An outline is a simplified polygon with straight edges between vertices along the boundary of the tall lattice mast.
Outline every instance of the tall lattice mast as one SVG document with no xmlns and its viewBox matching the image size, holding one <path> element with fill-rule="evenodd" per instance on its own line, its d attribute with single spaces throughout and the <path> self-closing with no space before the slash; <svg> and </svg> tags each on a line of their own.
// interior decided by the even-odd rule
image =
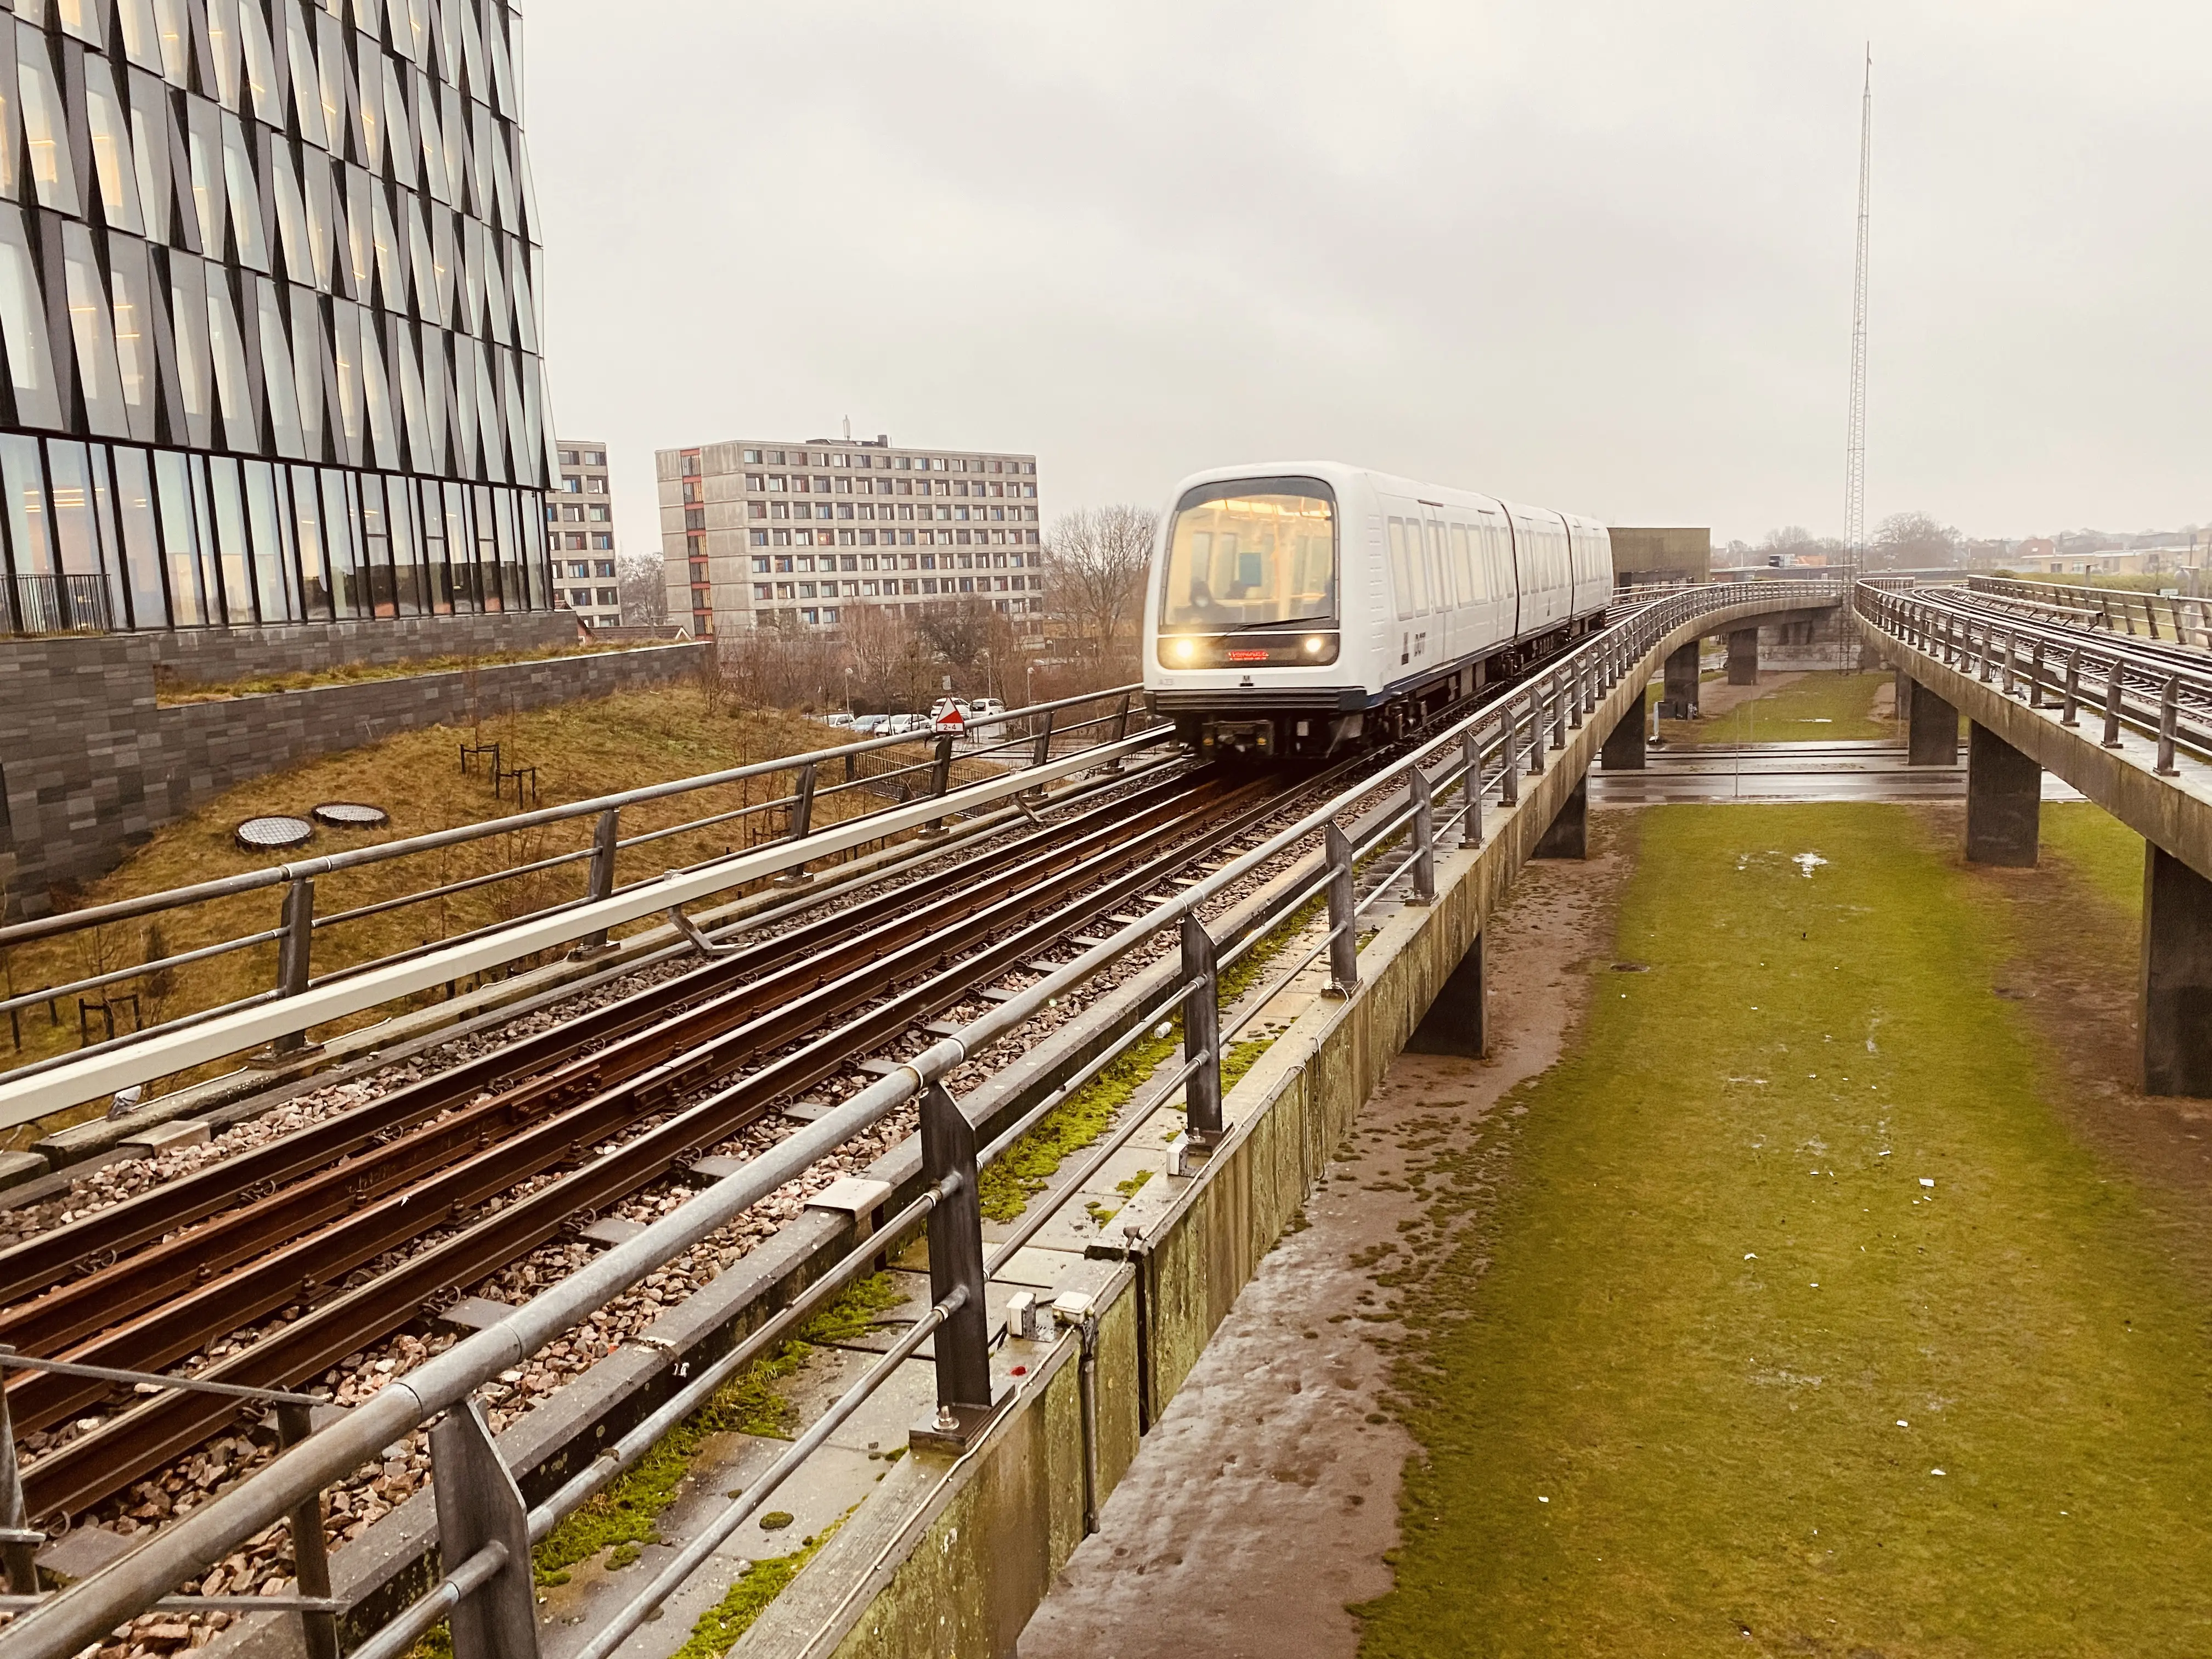
<svg viewBox="0 0 2212 1659">
<path fill-rule="evenodd" d="M 1861 162 L 1859 180 L 1845 491 L 1845 542 L 1853 567 L 1863 565 L 1865 547 L 1864 501 L 1865 392 L 1870 175 L 1871 57 L 1869 45 L 1863 94 Z"/>
</svg>

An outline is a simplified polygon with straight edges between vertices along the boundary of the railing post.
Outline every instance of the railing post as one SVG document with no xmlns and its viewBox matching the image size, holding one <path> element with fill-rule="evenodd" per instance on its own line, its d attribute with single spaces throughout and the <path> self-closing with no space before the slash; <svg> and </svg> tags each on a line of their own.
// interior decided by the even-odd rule
<svg viewBox="0 0 2212 1659">
<path fill-rule="evenodd" d="M 1423 905 L 1431 904 L 1435 897 L 1434 845 L 1434 818 L 1432 786 L 1418 763 L 1409 769 L 1413 811 L 1413 833 L 1416 849 L 1413 865 L 1413 902 Z"/>
<path fill-rule="evenodd" d="M 1132 695 L 1126 693 L 1121 698 L 1112 729 L 1111 743 L 1118 744 L 1126 738 L 1132 709 Z M 1122 757 L 1117 757 L 1107 763 L 1103 769 L 1109 775 L 1120 772 L 1123 764 Z"/>
<path fill-rule="evenodd" d="M 1546 768 L 1543 706 L 1540 693 L 1533 690 L 1530 694 L 1528 772 L 1530 776 L 1540 775 Z"/>
<path fill-rule="evenodd" d="M 2039 636 L 2034 642 L 2029 660 L 2027 693 L 2029 708 L 2039 709 L 2044 707 L 2042 681 L 2045 643 Z"/>
<path fill-rule="evenodd" d="M 332 1594 L 323 1525 L 323 1495 L 320 1490 L 301 1499 L 287 1517 L 294 1551 L 297 1591 L 303 1597 L 327 1598 Z M 300 1613 L 307 1659 L 340 1659 L 336 1616 L 331 1612 L 304 1610 Z M 313 1427 L 308 1407 L 288 1401 L 276 1405 L 280 1450 L 287 1450 L 308 1437 Z"/>
<path fill-rule="evenodd" d="M 302 995 L 310 987 L 314 900 L 313 878 L 296 878 L 289 884 L 283 902 L 281 924 L 283 933 L 279 947 L 277 993 L 285 999 Z M 270 1057 L 294 1057 L 314 1051 L 304 1030 L 284 1033 L 271 1042 Z"/>
<path fill-rule="evenodd" d="M 2178 775 L 2178 768 L 2174 765 L 2178 720 L 2179 677 L 2170 676 L 2164 688 L 2161 697 L 2157 759 L 2155 769 L 2157 775 L 2164 776 Z"/>
<path fill-rule="evenodd" d="M 2070 649 L 2067 663 L 2061 726 L 2070 728 L 2078 726 L 2079 675 L 2081 662 L 2081 648 L 2077 645 Z"/>
<path fill-rule="evenodd" d="M 21 1595 L 39 1593 L 33 1534 L 30 1532 L 11 1422 L 5 1401 L 4 1388 L 0 1388 L 0 1564 L 4 1564 L 6 1585 L 10 1594 Z M 4 1382 L 4 1373 L 0 1373 L 0 1382 Z"/>
<path fill-rule="evenodd" d="M 990 1421 L 994 1406 L 989 1359 L 989 1316 L 987 1304 L 975 1131 L 951 1094 L 939 1083 L 932 1083 L 921 1095 L 920 1111 L 925 1182 L 943 1194 L 927 1224 L 931 1292 L 933 1304 L 957 1297 L 959 1304 L 933 1334 L 937 1405 L 934 1419 L 917 1437 L 944 1449 L 964 1449 Z"/>
<path fill-rule="evenodd" d="M 817 780 L 817 763 L 809 761 L 800 767 L 790 815 L 791 825 L 789 839 L 795 842 L 805 840 L 811 832 L 811 823 Z"/>
<path fill-rule="evenodd" d="M 1470 726 L 1464 735 L 1465 769 L 1462 793 L 1464 808 L 1462 845 L 1463 848 L 1480 848 L 1483 841 L 1482 817 L 1483 775 L 1479 728 Z"/>
<path fill-rule="evenodd" d="M 1501 806 L 1516 805 L 1519 799 L 1519 780 L 1517 747 L 1517 724 L 1513 709 L 1512 701 L 1510 697 L 1500 711 L 1501 744 Z"/>
<path fill-rule="evenodd" d="M 1550 695 L 1551 735 L 1549 746 L 1554 751 L 1565 749 L 1566 714 L 1572 699 L 1572 690 L 1564 684 L 1565 670 L 1555 670 L 1551 677 Z"/>
<path fill-rule="evenodd" d="M 448 1618 L 453 1659 L 535 1659 L 538 1650 L 527 1510 L 514 1478 L 496 1449 L 480 1403 L 472 1399 L 451 1410 L 431 1433 L 432 1483 L 441 1559 L 450 1571 L 495 1541 L 506 1547 L 506 1560 L 484 1583 L 454 1605 Z"/>
<path fill-rule="evenodd" d="M 1031 767 L 1041 768 L 1048 764 L 1050 759 L 1050 747 L 1054 725 L 1054 711 L 1048 709 L 1042 718 L 1042 722 L 1034 739 L 1031 759 Z"/>
<path fill-rule="evenodd" d="M 929 793 L 932 798 L 941 798 L 948 792 L 953 754 L 954 736 L 948 732 L 936 736 Z M 927 822 L 919 833 L 921 836 L 933 837 L 947 834 L 945 820 L 940 817 Z"/>
<path fill-rule="evenodd" d="M 1348 838 L 1333 820 L 1325 826 L 1325 855 L 1331 872 L 1327 891 L 1328 917 L 1331 932 L 1329 949 L 1330 992 L 1337 996 L 1349 996 L 1358 985 L 1357 921 L 1352 854 Z"/>
<path fill-rule="evenodd" d="M 2117 749 L 2121 747 L 2120 720 L 2124 691 L 2122 662 L 2116 657 L 2108 666 L 2102 747 Z"/>
<path fill-rule="evenodd" d="M 1182 1004 L 1182 1048 L 1185 1064 L 1194 1067 L 1185 1086 L 1188 1133 L 1194 1147 L 1210 1147 L 1224 1135 L 1218 1009 L 1218 980 L 1214 945 L 1200 918 L 1187 911 L 1182 918 L 1181 933 L 1182 969 L 1188 985 Z"/>
<path fill-rule="evenodd" d="M 1578 659 L 1569 668 L 1568 724 L 1571 729 L 1580 730 L 1584 723 L 1587 693 L 1587 664 Z"/>
<path fill-rule="evenodd" d="M 615 885 L 616 861 L 619 840 L 619 808 L 604 808 L 595 821 L 592 853 L 588 866 L 586 900 L 596 902 L 611 896 Z M 613 949 L 605 927 L 586 935 L 571 953 L 571 959 L 579 959 Z"/>
<path fill-rule="evenodd" d="M 1978 661 L 1977 678 L 1978 683 L 1987 684 L 1990 678 L 1993 631 L 1985 622 L 1982 625 Z"/>
</svg>

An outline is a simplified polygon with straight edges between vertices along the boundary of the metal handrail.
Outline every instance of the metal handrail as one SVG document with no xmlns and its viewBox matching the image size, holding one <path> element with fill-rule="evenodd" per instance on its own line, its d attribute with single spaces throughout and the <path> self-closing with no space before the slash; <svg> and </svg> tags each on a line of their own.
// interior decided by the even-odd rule
<svg viewBox="0 0 2212 1659">
<path fill-rule="evenodd" d="M 1418 769 L 1432 794 L 1461 789 L 1460 822 L 1480 811 L 1491 756 L 1504 757 L 1497 784 L 1504 806 L 1523 727 L 1540 746 L 1542 724 L 1568 718 L 1557 688 L 1573 687 L 1577 724 L 1674 629 L 1707 611 L 1775 604 L 1836 603 L 1844 596 L 1837 583 L 1787 580 L 1760 583 L 1756 596 L 1711 587 L 1682 589 L 1636 608 L 1619 623 L 1571 649 L 1547 677 L 1556 694 L 1522 712 L 1522 688 L 1514 688 L 1212 872 L 911 1059 L 504 1317 L 392 1382 L 337 1421 L 283 1452 L 271 1465 L 191 1511 L 138 1548 L 0 1632 L 0 1659 L 64 1659 L 376 1455 L 385 1446 L 452 1407 L 767 1197 L 967 1061 L 1012 1037 L 1047 1007 L 1138 949 L 1176 932 L 1235 887 L 1327 830 L 1381 789 L 1411 783 Z M 1273 930 L 1313 893 L 1302 879 L 1240 922 L 1230 945 Z M 1150 1003 L 1118 1042 L 1079 1071 L 1088 1081 L 1194 988 L 1179 976 L 1172 1000 Z M 819 1422 L 746 1497 L 753 1505 L 828 1431 Z M 458 1597 L 450 1582 L 400 1616 L 417 1635 Z M 1221 1038 L 1206 1052 L 1188 1053 L 1170 1082 L 1218 1071 Z M 1361 846 L 1371 851 L 1408 827 L 1395 811 L 1361 831 Z M 902 1358 L 952 1307 L 947 1297 L 891 1352 Z M 402 1650 L 390 1626 L 373 1642 L 379 1655 Z M 984 1152 L 984 1162 L 1013 1144 L 1011 1130 Z M 858 1401 L 849 1390 L 830 1413 L 839 1420 Z M 635 1599 L 622 1618 L 640 1617 L 650 1595 Z M 730 1510 L 705 1535 L 726 1535 Z M 1347 923 L 1333 917 L 1328 946 Z M 868 1385 L 890 1372 L 888 1355 Z M 1054 1092 L 1062 1099 L 1081 1082 L 1069 1081 Z M 1215 981 L 1212 962 L 1198 991 Z M 1425 774 L 1443 759 L 1439 781 Z"/>
</svg>

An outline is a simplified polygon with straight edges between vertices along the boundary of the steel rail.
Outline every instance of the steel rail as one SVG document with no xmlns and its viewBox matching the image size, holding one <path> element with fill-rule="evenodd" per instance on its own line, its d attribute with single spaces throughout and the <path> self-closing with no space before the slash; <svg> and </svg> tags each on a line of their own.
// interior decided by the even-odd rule
<svg viewBox="0 0 2212 1659">
<path fill-rule="evenodd" d="M 1371 779 L 1268 838 L 1023 991 L 855 1092 L 836 1108 L 483 1331 L 393 1381 L 345 1418 L 283 1453 L 268 1469 L 204 1504 L 120 1560 L 94 1574 L 0 1634 L 0 1659 L 66 1659 L 169 1589 L 285 1515 L 307 1497 L 345 1477 L 383 1447 L 504 1370 L 512 1368 L 657 1267 L 678 1256 L 969 1059 L 1012 1037 L 1045 1007 L 1328 824 L 1376 786 Z M 1644 663 L 1670 631 L 1713 612 L 1780 600 L 1830 603 L 1845 596 L 1832 583 L 1777 581 L 1741 599 L 1707 586 L 1651 601 L 1570 655 L 1589 651 L 1594 684 L 1613 687 L 1632 662 Z M 1399 773 L 1498 717 L 1495 701 L 1391 767 Z"/>
<path fill-rule="evenodd" d="M 1194 853 L 1188 847 L 1160 854 L 1038 924 L 1004 937 L 994 912 L 1018 913 L 1043 902 L 1035 887 L 975 915 L 969 931 L 993 943 L 915 990 L 777 1060 L 593 1160 L 560 1182 L 538 1188 L 382 1275 L 276 1328 L 204 1374 L 256 1381 L 310 1376 L 413 1315 L 432 1285 L 465 1286 L 556 1236 L 580 1206 L 595 1212 L 758 1118 L 775 1100 L 827 1079 L 869 1048 L 904 1033 L 933 1011 L 1035 957 L 1041 943 L 1158 885 Z M 620 1090 L 545 1120 L 331 1224 L 351 1243 L 335 1259 L 313 1237 L 257 1259 L 231 1277 L 196 1289 L 170 1312 L 143 1316 L 71 1353 L 98 1353 L 112 1346 L 141 1358 L 191 1352 L 214 1324 L 228 1328 L 298 1297 L 302 1278 L 331 1285 L 349 1261 L 371 1259 L 507 1190 L 528 1169 L 575 1155 L 629 1119 L 629 1093 Z M 222 1420 L 213 1407 L 165 1401 L 130 1410 L 49 1453 L 25 1471 L 33 1513 L 73 1509 L 193 1443 Z M 888 963 L 879 957 L 816 994 L 835 1010 L 878 997 Z M 19 1420 L 35 1424 L 77 1407 L 61 1389 L 17 1390 Z M 777 1038 L 816 1019 L 815 1012 L 782 1011 L 754 1023 Z M 920 961 L 945 948 L 943 929 L 910 950 Z M 671 1066 L 697 1064 L 692 1053 Z M 1142 854 L 1122 848 L 1116 861 Z"/>
</svg>

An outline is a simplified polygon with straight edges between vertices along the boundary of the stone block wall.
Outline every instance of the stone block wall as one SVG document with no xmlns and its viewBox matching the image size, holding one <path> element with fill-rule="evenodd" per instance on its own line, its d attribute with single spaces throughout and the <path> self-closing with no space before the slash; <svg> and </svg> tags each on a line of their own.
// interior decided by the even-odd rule
<svg viewBox="0 0 2212 1659">
<path fill-rule="evenodd" d="M 9 917 L 49 910 L 54 883 L 88 881 L 115 867 L 130 848 L 224 788 L 314 757 L 437 724 L 463 722 L 476 714 L 524 710 L 686 679 L 701 672 L 708 646 L 680 644 L 162 707 L 155 702 L 155 663 L 179 635 L 128 635 L 53 636 L 0 645 L 0 874 Z M 463 648 L 441 637 L 433 655 Z"/>
</svg>

